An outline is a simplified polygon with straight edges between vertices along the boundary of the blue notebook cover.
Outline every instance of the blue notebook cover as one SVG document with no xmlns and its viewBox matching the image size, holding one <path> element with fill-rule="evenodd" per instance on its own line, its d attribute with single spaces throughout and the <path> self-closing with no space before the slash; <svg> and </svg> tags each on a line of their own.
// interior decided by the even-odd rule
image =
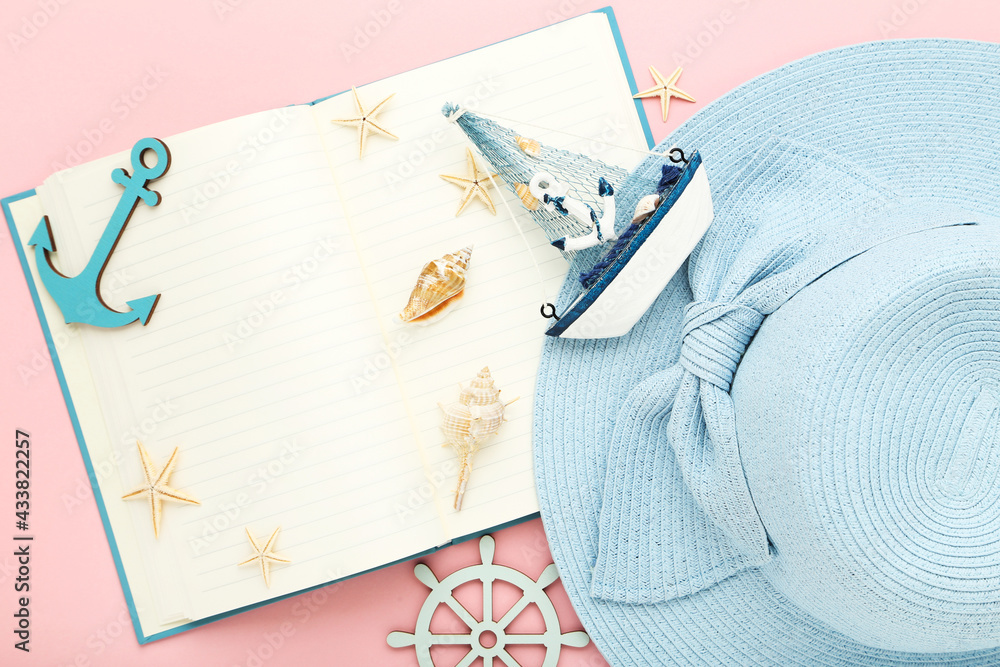
<svg viewBox="0 0 1000 667">
<path fill-rule="evenodd" d="M 102 494 L 98 485 L 93 463 L 89 455 L 72 397 L 69 390 L 52 334 L 42 308 L 37 287 L 32 278 L 26 254 L 25 239 L 21 239 L 14 223 L 10 208 L 11 203 L 36 195 L 36 191 L 32 189 L 6 198 L 0 201 L 38 316 L 80 448 L 123 589 L 138 641 L 143 644 L 160 639 L 280 600 L 305 593 L 385 567 L 425 556 L 445 547 L 536 518 L 538 513 L 528 515 L 516 520 L 462 536 L 438 547 L 362 572 L 252 604 L 184 624 L 162 632 L 151 634 L 143 634 L 134 601 L 110 523 Z M 592 13 L 605 15 L 612 31 L 624 71 L 632 93 L 638 92 L 633 72 L 628 60 L 618 25 L 611 7 L 605 7 Z M 635 99 L 634 104 L 649 148 L 654 145 L 653 136 L 640 101 Z M 314 100 L 309 104 L 314 104 L 343 93 L 339 93 Z"/>
</svg>

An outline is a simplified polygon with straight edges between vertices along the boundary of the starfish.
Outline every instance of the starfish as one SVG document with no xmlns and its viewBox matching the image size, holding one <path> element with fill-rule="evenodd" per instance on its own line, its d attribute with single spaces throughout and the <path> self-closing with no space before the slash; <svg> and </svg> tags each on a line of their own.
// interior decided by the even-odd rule
<svg viewBox="0 0 1000 667">
<path fill-rule="evenodd" d="M 682 72 L 682 68 L 678 66 L 666 81 L 654 66 L 650 66 L 649 70 L 657 85 L 644 91 L 635 94 L 633 98 L 659 97 L 661 102 L 662 114 L 662 121 L 666 122 L 668 113 L 670 98 L 675 97 L 691 102 L 695 102 L 695 99 L 675 86 Z"/>
<path fill-rule="evenodd" d="M 343 125 L 354 125 L 358 127 L 359 139 L 359 159 L 363 157 L 363 152 L 369 132 L 373 131 L 394 140 L 398 140 L 397 136 L 387 130 L 376 122 L 376 118 L 381 109 L 395 94 L 390 94 L 370 110 L 366 110 L 359 97 L 356 89 L 352 86 L 352 90 L 359 115 L 356 117 L 344 119 L 332 119 L 331 122 Z"/>
<path fill-rule="evenodd" d="M 496 208 L 486 190 L 491 184 L 488 179 L 487 172 L 480 171 L 471 149 L 467 148 L 468 177 L 441 174 L 440 177 L 449 182 L 464 188 L 464 192 L 456 213 L 458 217 L 474 195 L 485 204 L 493 215 L 496 215 Z M 490 174 L 495 178 L 497 174 Z"/>
<path fill-rule="evenodd" d="M 141 442 L 137 441 L 143 472 L 146 482 L 132 491 L 123 495 L 121 499 L 130 500 L 143 498 L 149 501 L 151 512 L 154 532 L 154 536 L 158 538 L 162 501 L 180 502 L 199 505 L 198 501 L 188 494 L 168 486 L 169 478 L 173 471 L 176 463 L 178 448 L 175 447 L 168 460 L 161 470 L 157 470 L 149 454 Z"/>
<path fill-rule="evenodd" d="M 273 552 L 273 546 L 280 528 L 279 526 L 272 533 L 265 544 L 262 547 L 254 538 L 247 527 L 245 528 L 247 537 L 255 554 L 248 559 L 238 564 L 240 566 L 256 563 L 260 563 L 259 564 L 266 586 L 270 588 L 270 565 L 272 562 L 286 564 L 291 562 L 290 560 Z"/>
</svg>

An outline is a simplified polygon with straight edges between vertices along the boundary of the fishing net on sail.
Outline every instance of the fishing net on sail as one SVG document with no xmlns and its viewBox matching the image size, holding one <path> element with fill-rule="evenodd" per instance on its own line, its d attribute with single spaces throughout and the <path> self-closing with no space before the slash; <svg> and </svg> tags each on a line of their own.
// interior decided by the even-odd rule
<svg viewBox="0 0 1000 667">
<path fill-rule="evenodd" d="M 518 136 L 513 130 L 453 104 L 446 104 L 441 112 L 459 126 L 503 179 L 509 189 L 518 196 L 533 219 L 544 231 L 550 242 L 561 237 L 573 237 L 588 234 L 592 226 L 572 216 L 546 210 L 545 205 L 531 196 L 528 185 L 535 174 L 541 171 L 547 172 L 569 187 L 569 196 L 590 206 L 601 216 L 601 199 L 598 193 L 598 182 L 602 176 L 617 190 L 628 173 L 625 169 L 586 156 L 545 145 L 533 140 Z"/>
</svg>

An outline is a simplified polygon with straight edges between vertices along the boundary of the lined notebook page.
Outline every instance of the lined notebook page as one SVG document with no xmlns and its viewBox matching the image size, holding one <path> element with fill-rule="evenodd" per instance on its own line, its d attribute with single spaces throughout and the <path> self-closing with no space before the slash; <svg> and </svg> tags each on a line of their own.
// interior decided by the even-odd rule
<svg viewBox="0 0 1000 667">
<path fill-rule="evenodd" d="M 545 143 L 598 155 L 609 162 L 632 166 L 641 153 L 608 145 L 647 148 L 609 24 L 604 14 L 592 14 L 361 88 L 359 94 L 368 107 L 396 92 L 379 117 L 384 127 L 401 137 L 397 143 L 375 135 L 368 138 L 363 161 L 357 160 L 356 130 L 329 122 L 355 114 L 352 94 L 339 95 L 315 106 L 319 127 L 330 154 L 342 199 L 354 229 L 388 343 L 395 350 L 393 371 L 399 378 L 418 430 L 416 446 L 424 450 L 432 475 L 428 488 L 438 494 L 449 535 L 455 538 L 537 512 L 531 452 L 532 393 L 546 322 L 538 312 L 545 293 L 553 300 L 568 266 L 499 178 L 500 192 L 490 190 L 498 215 L 474 199 L 458 218 L 455 214 L 463 190 L 440 179 L 439 174 L 466 175 L 466 135 L 439 113 L 444 102 L 451 101 L 507 120 L 499 121 Z M 488 365 L 505 400 L 521 397 L 507 409 L 507 423 L 479 451 L 461 513 L 451 508 L 458 469 L 454 449 L 442 446 L 440 402 L 457 401 L 460 382 L 468 381 Z M 466 291 L 460 305 L 441 320 L 425 327 L 401 324 L 396 317 L 405 304 L 421 267 L 428 261 L 474 243 Z M 528 250 L 500 200 L 506 199 L 533 250 Z M 531 252 L 538 261 L 541 279 L 532 262 Z"/>
<path fill-rule="evenodd" d="M 354 392 L 349 372 L 355 359 L 378 354 L 382 337 L 309 107 L 296 107 L 238 119 L 167 139 L 173 159 L 169 173 L 154 183 L 163 200 L 154 210 L 140 204 L 106 270 L 106 300 L 120 308 L 124 299 L 163 293 L 149 325 L 108 330 L 80 327 L 110 442 L 110 452 L 90 452 L 93 459 L 115 461 L 114 471 L 101 482 L 107 504 L 126 512 L 112 521 L 115 533 L 134 543 L 134 560 L 151 592 L 140 613 L 144 628 L 218 613 L 371 568 L 445 542 L 437 512 L 432 506 L 415 507 L 403 524 L 393 497 L 398 488 L 418 488 L 426 476 L 411 437 L 397 382 L 389 375 L 373 379 L 367 393 Z M 64 247 L 71 257 L 65 268 L 72 276 L 105 226 L 122 190 L 109 177 L 112 167 L 127 165 L 127 156 L 121 155 L 56 176 L 42 191 L 67 203 L 51 209 L 76 211 L 76 221 L 52 219 L 61 261 Z M 166 504 L 160 538 L 154 541 L 147 505 L 118 499 L 142 481 L 135 438 L 142 439 L 158 466 L 179 446 L 181 459 L 170 483 L 200 499 L 199 507 Z M 295 560 L 266 589 L 256 568 L 235 566 L 251 554 L 244 526 L 262 541 L 280 525 L 278 549 Z M 83 232 L 75 244 L 66 237 L 72 227 Z M 128 283 L 115 289 L 113 276 Z"/>
<path fill-rule="evenodd" d="M 553 299 L 567 266 L 525 215 L 518 218 L 539 265 L 540 277 L 501 200 L 520 212 L 520 202 L 505 192 L 491 192 L 499 210 L 495 218 L 475 201 L 456 219 L 460 190 L 437 175 L 465 173 L 465 136 L 439 114 L 445 100 L 563 132 L 525 126 L 526 135 L 630 167 L 640 154 L 603 145 L 646 147 L 606 16 L 589 15 L 359 89 L 369 105 L 395 92 L 380 120 L 402 138 L 398 143 L 370 136 L 363 161 L 357 158 L 357 131 L 328 121 L 356 115 L 351 95 L 239 118 L 165 139 L 174 157 L 169 173 L 151 185 L 164 196 L 158 208 L 139 205 L 103 276 L 105 301 L 123 311 L 126 300 L 162 293 L 149 325 L 107 330 L 65 324 L 42 286 L 38 292 L 54 335 L 69 337 L 60 354 L 144 635 L 367 570 L 536 511 L 530 453 L 531 395 L 545 324 L 537 312 L 544 293 Z M 109 177 L 115 167 L 129 167 L 127 152 L 55 175 L 39 191 L 42 209 L 52 217 L 59 269 L 73 276 L 84 266 L 122 191 Z M 450 510 L 457 468 L 453 451 L 442 447 L 438 402 L 456 401 L 459 385 L 488 365 L 510 405 L 507 424 L 479 453 L 462 513 Z M 406 327 L 395 321 L 424 262 L 475 243 L 464 303 L 444 320 L 426 328 Z M 159 540 L 154 540 L 147 505 L 119 499 L 143 481 L 135 440 L 142 439 L 158 467 L 179 447 L 179 463 L 170 483 L 200 499 L 200 506 L 165 504 Z M 251 555 L 245 527 L 261 542 L 280 525 L 277 549 L 294 563 L 274 568 L 269 590 L 255 568 L 235 566 Z M 16 222 L 23 241 L 37 224 L 38 204 L 26 201 Z"/>
</svg>

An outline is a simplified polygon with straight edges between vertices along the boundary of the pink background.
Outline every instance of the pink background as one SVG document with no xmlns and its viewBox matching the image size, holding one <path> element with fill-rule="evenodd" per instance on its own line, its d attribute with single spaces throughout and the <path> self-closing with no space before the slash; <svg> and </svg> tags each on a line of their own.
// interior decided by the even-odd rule
<svg viewBox="0 0 1000 667">
<path fill-rule="evenodd" d="M 156 4 L 122 0 L 4 0 L 0 14 L 0 84 L 4 100 L 0 133 L 0 196 L 34 187 L 76 153 L 90 159 L 129 148 L 138 137 L 168 135 L 243 114 L 309 100 L 483 46 L 603 6 L 588 0 L 506 0 L 488 5 L 466 0 L 346 0 L 305 2 L 257 0 L 172 0 Z M 6 225 L 0 231 L 0 304 L 4 317 L 0 355 L 0 429 L 7 443 L 0 460 L 0 558 L 0 659 L 0 663 L 42 665 L 414 665 L 413 649 L 389 649 L 384 640 L 390 630 L 412 630 L 426 590 L 412 575 L 412 563 L 395 566 L 319 592 L 287 600 L 142 647 L 135 641 L 120 586 L 71 426 Z M 680 57 L 686 69 L 678 85 L 699 100 L 696 104 L 674 101 L 668 123 L 660 123 L 658 101 L 648 100 L 646 108 L 657 141 L 705 104 L 746 80 L 796 58 L 829 48 L 883 38 L 942 37 L 994 40 L 1000 19 L 1000 5 L 991 1 L 899 0 L 839 0 L 821 3 L 796 0 L 720 0 L 661 3 L 622 0 L 613 4 L 640 89 L 650 86 L 649 63 L 667 75 Z M 18 427 L 32 434 L 32 638 L 30 655 L 13 649 L 14 576 L 13 542 L 13 434 Z M 497 561 L 536 577 L 551 560 L 539 520 L 497 533 Z M 425 560 L 439 576 L 479 561 L 477 543 L 472 542 L 447 549 Z M 548 589 L 559 610 L 564 631 L 581 629 L 559 582 Z M 591 647 L 565 650 L 560 665 L 603 665 L 600 655 Z M 375 13 L 385 24 L 364 41 L 355 42 Z M 527 665 L 540 654 L 522 654 Z"/>
</svg>

